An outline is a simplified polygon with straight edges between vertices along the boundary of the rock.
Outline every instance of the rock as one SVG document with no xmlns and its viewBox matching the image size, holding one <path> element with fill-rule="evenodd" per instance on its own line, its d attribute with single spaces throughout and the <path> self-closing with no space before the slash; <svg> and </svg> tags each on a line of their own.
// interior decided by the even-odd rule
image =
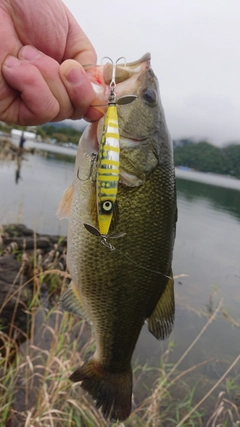
<svg viewBox="0 0 240 427">
<path fill-rule="evenodd" d="M 66 237 L 62 238 L 59 236 L 45 235 L 41 235 L 37 233 L 34 234 L 33 230 L 29 229 L 25 225 L 21 224 L 10 224 L 8 225 L 2 225 L 2 229 L 0 243 L 0 249 L 4 249 L 8 252 L 12 252 L 12 250 L 32 250 L 36 247 L 38 249 L 43 249 L 45 253 L 52 250 L 54 245 L 57 244 L 58 246 L 58 251 L 62 252 L 66 248 L 67 242 Z"/>
<path fill-rule="evenodd" d="M 58 236 L 41 235 L 34 232 L 22 224 L 9 224 L 1 226 L 0 237 L 0 247 L 1 251 L 0 260 L 0 284 L 1 288 L 0 299 L 0 322 L 1 326 L 0 337 L 0 350 L 4 356 L 4 334 L 10 337 L 14 343 L 18 344 L 24 341 L 29 333 L 31 316 L 29 312 L 29 308 L 32 302 L 34 295 L 34 288 L 40 288 L 40 295 L 48 289 L 49 293 L 54 291 L 57 292 L 57 288 L 60 284 L 62 279 L 57 275 L 47 275 L 43 283 L 39 281 L 39 274 L 50 269 L 58 269 L 62 271 L 66 270 L 66 238 L 61 238 Z"/>
<path fill-rule="evenodd" d="M 6 236 L 10 237 L 27 236 L 33 236 L 34 234 L 33 230 L 32 230 L 28 228 L 23 224 L 7 224 L 9 225 L 4 225 L 2 226 L 2 230 Z"/>
<path fill-rule="evenodd" d="M 17 154 L 18 148 L 13 144 L 9 138 L 5 137 L 0 137 L 0 159 L 3 160 L 13 160 Z"/>
<path fill-rule="evenodd" d="M 32 299 L 32 290 L 30 284 L 25 285 L 27 278 L 22 274 L 21 269 L 22 263 L 15 259 L 14 255 L 6 255 L 1 257 L 0 258 L 0 285 L 1 289 L 0 296 L 0 312 L 1 332 L 8 335 L 11 338 L 18 344 L 25 339 L 25 333 L 27 332 L 29 324 L 29 316 L 27 311 L 29 304 Z M 0 334 L 0 346 L 3 347 L 4 341 L 2 340 Z M 4 353 L 3 348 L 0 352 Z"/>
</svg>

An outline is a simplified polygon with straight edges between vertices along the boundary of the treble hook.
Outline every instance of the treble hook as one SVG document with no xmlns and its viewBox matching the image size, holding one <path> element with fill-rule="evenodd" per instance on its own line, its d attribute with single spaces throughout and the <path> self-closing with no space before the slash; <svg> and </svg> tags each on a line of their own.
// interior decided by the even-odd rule
<svg viewBox="0 0 240 427">
<path fill-rule="evenodd" d="M 77 172 L 77 177 L 79 180 L 84 182 L 88 180 L 92 177 L 92 173 L 95 161 L 96 163 L 98 156 L 98 154 L 96 153 L 92 153 L 91 156 L 91 160 L 89 174 L 87 178 L 85 179 L 80 178 L 79 173 L 79 166 Z"/>
<path fill-rule="evenodd" d="M 109 104 L 115 104 L 116 102 L 116 96 L 115 92 L 116 84 L 116 69 L 117 61 L 114 63 L 112 59 L 108 57 L 104 57 L 104 59 L 109 59 L 112 64 L 112 76 L 111 81 L 109 87 L 110 85 L 110 93 L 108 101 Z"/>
<path fill-rule="evenodd" d="M 116 69 L 119 62 L 122 58 L 124 61 L 122 65 L 126 66 L 126 58 L 124 57 L 119 57 L 114 64 L 113 60 L 110 57 L 106 56 L 101 59 L 101 64 L 103 64 L 103 60 L 105 59 L 109 60 L 112 64 L 112 77 L 109 87 L 110 85 L 110 94 L 108 99 L 108 103 L 100 104 L 94 104 L 90 105 L 93 107 L 97 107 L 106 106 L 110 104 L 121 105 L 125 105 L 130 103 L 134 101 L 137 97 L 136 95 L 125 95 L 121 97 L 116 100 L 115 87 L 116 89 Z"/>
<path fill-rule="evenodd" d="M 107 57 L 102 58 L 102 59 L 101 63 L 104 59 L 108 59 L 112 64 L 112 76 L 110 84 L 110 93 L 108 103 L 111 104 L 116 104 L 116 96 L 115 92 L 116 84 L 116 71 L 117 65 L 122 58 L 124 61 L 124 66 L 126 66 L 126 58 L 124 57 L 120 57 L 116 60 L 115 64 L 111 58 L 106 56 Z"/>
</svg>

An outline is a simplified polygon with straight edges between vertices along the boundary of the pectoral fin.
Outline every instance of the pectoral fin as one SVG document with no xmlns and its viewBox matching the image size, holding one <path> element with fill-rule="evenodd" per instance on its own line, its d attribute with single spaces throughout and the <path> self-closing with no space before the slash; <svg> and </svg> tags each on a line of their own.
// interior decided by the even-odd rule
<svg viewBox="0 0 240 427">
<path fill-rule="evenodd" d="M 151 315 L 147 320 L 148 329 L 156 338 L 161 340 L 166 339 L 171 332 L 173 327 L 174 321 L 175 306 L 174 299 L 174 282 L 172 278 L 172 273 L 170 273 L 171 279 L 169 279 L 165 289 L 153 311 Z"/>
<path fill-rule="evenodd" d="M 82 299 L 79 291 L 77 287 L 74 283 L 75 282 L 71 281 L 70 285 L 60 298 L 60 305 L 62 309 L 63 310 L 72 313 L 72 314 L 76 314 L 88 321 L 87 316 L 85 310 L 83 306 Z"/>
<path fill-rule="evenodd" d="M 70 186 L 66 188 L 61 199 L 57 210 L 56 215 L 61 219 L 69 217 L 71 208 L 73 191 L 73 184 L 70 185 Z"/>
</svg>

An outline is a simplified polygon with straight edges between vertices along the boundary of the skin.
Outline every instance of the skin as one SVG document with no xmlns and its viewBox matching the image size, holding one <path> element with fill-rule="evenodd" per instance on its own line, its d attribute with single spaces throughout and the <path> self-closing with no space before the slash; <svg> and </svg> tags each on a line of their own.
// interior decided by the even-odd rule
<svg viewBox="0 0 240 427">
<path fill-rule="evenodd" d="M 90 82 L 87 77 L 82 65 L 87 64 L 96 64 L 96 53 L 91 43 L 70 12 L 61 0 L 0 0 L 0 40 L 5 40 L 0 45 L 0 120 L 21 125 L 38 125 L 50 121 L 59 121 L 67 118 L 74 119 L 84 118 L 89 121 L 96 121 L 103 114 L 90 107 L 95 95 Z"/>
</svg>

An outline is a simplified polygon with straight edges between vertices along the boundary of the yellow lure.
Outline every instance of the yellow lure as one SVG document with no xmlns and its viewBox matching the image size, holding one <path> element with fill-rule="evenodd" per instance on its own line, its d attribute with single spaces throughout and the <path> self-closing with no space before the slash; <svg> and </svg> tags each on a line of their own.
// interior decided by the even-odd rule
<svg viewBox="0 0 240 427">
<path fill-rule="evenodd" d="M 112 219 L 118 189 L 120 160 L 119 159 L 120 152 L 119 139 L 118 117 L 116 104 L 114 103 L 108 105 L 107 111 L 105 116 L 102 136 L 99 149 L 97 176 L 97 205 L 99 229 L 100 234 L 106 236 L 108 235 Z"/>
</svg>

